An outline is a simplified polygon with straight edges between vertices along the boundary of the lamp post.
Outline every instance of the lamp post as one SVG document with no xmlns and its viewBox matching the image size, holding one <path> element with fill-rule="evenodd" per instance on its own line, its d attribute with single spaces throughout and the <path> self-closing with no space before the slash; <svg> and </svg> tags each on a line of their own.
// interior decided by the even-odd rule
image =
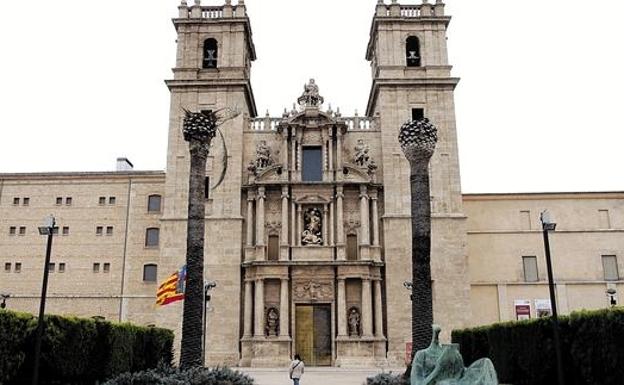
<svg viewBox="0 0 624 385">
<path fill-rule="evenodd" d="M 206 365 L 205 364 L 206 347 L 207 327 L 207 308 L 209 303 L 211 299 L 210 291 L 216 287 L 217 283 L 213 281 L 204 283 L 204 298 L 203 321 L 203 330 L 202 353 L 202 364 Z"/>
<path fill-rule="evenodd" d="M 542 224 L 546 261 L 547 265 L 548 281 L 550 295 L 550 299 L 553 313 L 551 318 L 553 323 L 553 331 L 555 347 L 558 379 L 558 385 L 565 385 L 562 357 L 560 337 L 557 308 L 557 304 L 555 296 L 555 288 L 554 284 L 549 241 L 549 231 L 555 231 L 556 225 L 549 212 L 546 210 L 541 213 L 540 218 Z"/>
<path fill-rule="evenodd" d="M 5 293 L 1 294 L 0 295 L 1 299 L 2 297 L 2 302 L 0 304 L 0 310 L 4 310 L 6 307 L 6 300 L 12 295 L 8 294 L 3 294 Z"/>
<path fill-rule="evenodd" d="M 55 217 L 51 215 L 44 220 L 44 224 L 38 228 L 40 235 L 47 235 L 47 243 L 45 261 L 43 272 L 42 294 L 41 295 L 35 347 L 35 355 L 32 381 L 32 385 L 38 385 L 39 379 L 39 373 L 41 349 L 42 338 L 44 329 L 44 317 L 48 282 L 50 257 L 51 257 L 52 242 L 55 229 L 56 222 Z"/>
</svg>

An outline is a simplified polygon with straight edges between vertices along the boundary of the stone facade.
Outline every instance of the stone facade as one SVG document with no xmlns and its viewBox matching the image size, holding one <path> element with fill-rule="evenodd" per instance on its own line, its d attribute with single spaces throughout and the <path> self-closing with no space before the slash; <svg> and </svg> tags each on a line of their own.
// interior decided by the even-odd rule
<svg viewBox="0 0 624 385">
<path fill-rule="evenodd" d="M 169 143 L 166 172 L 123 171 L 100 173 L 0 174 L 0 293 L 11 293 L 8 308 L 35 313 L 38 305 L 45 239 L 37 234 L 38 223 L 51 212 L 58 218 L 59 234 L 54 243 L 48 312 L 157 325 L 174 329 L 179 343 L 182 304 L 154 307 L 156 286 L 185 263 L 189 149 L 181 134 L 184 109 L 199 111 L 237 107 L 242 114 L 222 127 L 226 146 L 218 136 L 213 142 L 207 168 L 205 277 L 217 282 L 208 313 L 207 363 L 250 366 L 285 365 L 294 353 L 304 354 L 310 364 L 344 366 L 403 365 L 407 341 L 411 341 L 410 299 L 403 285 L 411 276 L 411 252 L 409 167 L 397 140 L 399 128 L 408 119 L 426 116 L 439 128 L 439 144 L 431 162 L 432 210 L 432 270 L 435 320 L 446 330 L 515 318 L 514 301 L 548 298 L 544 274 L 542 244 L 536 221 L 539 210 L 549 207 L 561 223 L 552 241 L 561 311 L 608 306 L 605 289 L 619 289 L 620 280 L 602 275 L 602 257 L 622 255 L 623 193 L 461 195 L 453 93 L 459 79 L 452 77 L 446 49 L 446 30 L 450 21 L 441 1 L 409 6 L 377 3 L 366 56 L 372 67 L 372 85 L 366 116 L 347 117 L 324 107 L 320 87 L 310 80 L 294 108 L 285 110 L 281 117 L 258 117 L 250 81 L 250 69 L 256 55 L 244 2 L 212 7 L 182 3 L 174 23 L 178 36 L 178 52 L 172 79 L 166 82 L 171 92 Z M 534 256 L 538 264 L 536 282 L 526 282 L 522 258 Z M 224 183 L 213 189 L 223 170 L 226 149 L 228 166 Z M 147 239 L 148 230 L 159 233 L 155 243 Z"/>
</svg>

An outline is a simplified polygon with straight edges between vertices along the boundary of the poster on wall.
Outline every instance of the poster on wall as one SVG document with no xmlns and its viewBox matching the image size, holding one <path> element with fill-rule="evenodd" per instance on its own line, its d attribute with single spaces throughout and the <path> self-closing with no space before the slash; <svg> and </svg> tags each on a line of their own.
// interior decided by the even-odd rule
<svg viewBox="0 0 624 385">
<path fill-rule="evenodd" d="M 515 312 L 516 316 L 516 319 L 520 321 L 523 320 L 529 320 L 531 317 L 531 301 L 529 300 L 515 300 L 514 303 Z"/>
<path fill-rule="evenodd" d="M 535 304 L 536 314 L 537 318 L 550 317 L 553 313 L 550 299 L 537 299 L 535 300 Z"/>
</svg>

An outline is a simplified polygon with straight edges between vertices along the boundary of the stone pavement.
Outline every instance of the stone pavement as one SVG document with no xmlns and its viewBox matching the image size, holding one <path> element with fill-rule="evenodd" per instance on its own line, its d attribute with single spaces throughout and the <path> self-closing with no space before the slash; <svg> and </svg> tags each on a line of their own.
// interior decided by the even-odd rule
<svg viewBox="0 0 624 385">
<path fill-rule="evenodd" d="M 350 369 L 330 367 L 306 367 L 304 375 L 300 383 L 302 385 L 359 385 L 366 384 L 366 378 L 383 371 L 379 368 L 358 368 Z M 293 383 L 288 377 L 288 373 L 287 368 L 235 368 L 249 375 L 256 380 L 256 385 L 289 385 Z M 385 372 L 400 373 L 405 369 L 384 369 Z"/>
</svg>

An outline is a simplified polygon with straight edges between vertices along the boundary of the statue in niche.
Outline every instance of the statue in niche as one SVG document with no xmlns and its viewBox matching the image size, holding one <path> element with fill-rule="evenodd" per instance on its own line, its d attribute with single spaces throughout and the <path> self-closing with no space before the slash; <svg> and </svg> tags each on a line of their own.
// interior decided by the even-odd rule
<svg viewBox="0 0 624 385">
<path fill-rule="evenodd" d="M 370 158 L 369 153 L 370 149 L 368 145 L 364 143 L 364 139 L 358 139 L 357 143 L 355 147 L 355 158 L 354 160 L 357 165 L 361 167 L 366 167 L 368 163 Z"/>
<path fill-rule="evenodd" d="M 272 307 L 268 310 L 267 314 L 266 323 L 266 332 L 268 336 L 276 336 L 278 335 L 279 323 L 279 315 L 276 308 Z"/>
<path fill-rule="evenodd" d="M 271 153 L 271 149 L 267 144 L 265 140 L 261 140 L 259 144 L 257 145 L 256 150 L 256 165 L 257 169 L 262 169 L 268 167 L 271 163 L 270 157 Z"/>
<path fill-rule="evenodd" d="M 317 208 L 311 208 L 305 211 L 304 222 L 305 229 L 302 233 L 302 245 L 320 245 L 323 243 L 322 232 L 322 219 L 320 210 Z"/>
<path fill-rule="evenodd" d="M 349 312 L 348 320 L 349 328 L 349 336 L 356 337 L 360 335 L 360 327 L 361 317 L 359 311 L 356 307 L 352 307 Z"/>
<path fill-rule="evenodd" d="M 306 107 L 318 107 L 324 103 L 324 99 L 319 93 L 319 88 L 314 79 L 310 79 L 309 83 L 304 86 L 304 92 L 301 97 L 298 98 L 298 102 L 301 106 Z"/>
<path fill-rule="evenodd" d="M 475 361 L 470 367 L 464 368 L 463 358 L 459 352 L 457 344 L 447 345 L 441 345 L 439 342 L 439 336 L 441 329 L 438 325 L 432 325 L 433 335 L 431 344 L 428 348 L 417 352 L 412 363 L 410 385 L 499 385 L 497 375 L 494 367 L 491 361 L 487 358 Z"/>
<path fill-rule="evenodd" d="M 257 175 L 257 169 L 256 164 L 254 161 L 250 161 L 250 162 L 247 168 L 248 172 L 252 175 Z"/>
</svg>

